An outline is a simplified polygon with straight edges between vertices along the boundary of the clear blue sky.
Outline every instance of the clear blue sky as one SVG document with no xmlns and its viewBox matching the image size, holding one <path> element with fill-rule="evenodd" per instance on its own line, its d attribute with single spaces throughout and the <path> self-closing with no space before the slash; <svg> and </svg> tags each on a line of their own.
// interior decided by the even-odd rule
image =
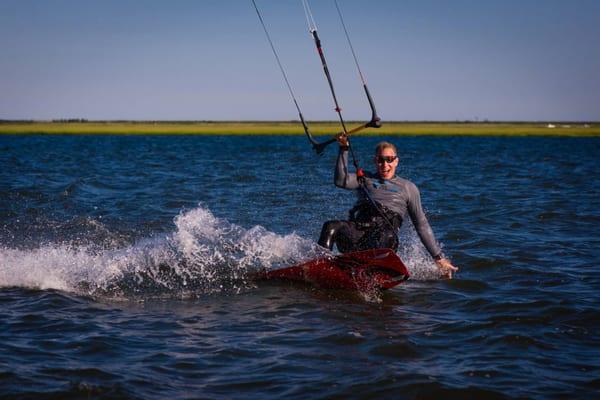
<svg viewBox="0 0 600 400">
<path fill-rule="evenodd" d="M 44 119 L 67 118 L 157 120 L 289 120 L 298 118 L 250 0 L 192 0 L 188 1 L 86 0 L 0 0 L 0 119 Z M 380 115 L 385 120 L 600 120 L 600 0 L 508 0 L 498 1 L 456 0 L 450 1 L 338 0 Z M 307 28 L 300 0 L 257 0 L 307 119 L 336 119 L 326 83 Z M 332 0 L 312 0 L 311 5 L 346 119 L 368 119 L 368 107 Z"/>
</svg>

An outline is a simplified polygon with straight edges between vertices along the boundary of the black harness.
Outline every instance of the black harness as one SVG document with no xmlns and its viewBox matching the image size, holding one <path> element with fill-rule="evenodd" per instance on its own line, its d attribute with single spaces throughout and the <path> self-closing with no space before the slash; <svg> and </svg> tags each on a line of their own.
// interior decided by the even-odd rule
<svg viewBox="0 0 600 400">
<path fill-rule="evenodd" d="M 355 223 L 360 230 L 370 230 L 375 229 L 380 230 L 393 228 L 394 234 L 401 226 L 403 221 L 401 216 L 397 213 L 384 206 L 379 203 L 375 206 L 369 201 L 365 202 L 362 202 L 353 207 L 349 212 L 349 220 Z"/>
</svg>

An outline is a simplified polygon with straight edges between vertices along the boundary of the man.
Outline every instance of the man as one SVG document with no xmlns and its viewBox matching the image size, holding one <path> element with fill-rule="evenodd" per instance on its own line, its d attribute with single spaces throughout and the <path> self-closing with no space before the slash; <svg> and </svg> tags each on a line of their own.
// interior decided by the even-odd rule
<svg viewBox="0 0 600 400">
<path fill-rule="evenodd" d="M 331 250 L 335 244 L 341 253 L 374 248 L 390 248 L 396 250 L 398 246 L 397 232 L 407 212 L 422 242 L 435 261 L 443 275 L 451 280 L 453 272 L 459 270 L 444 257 L 431 229 L 422 208 L 419 191 L 415 184 L 405 179 L 396 176 L 395 172 L 399 162 L 396 147 L 388 142 L 382 142 L 377 145 L 375 153 L 376 174 L 364 172 L 364 191 L 361 187 L 360 179 L 357 174 L 348 172 L 348 139 L 344 134 L 338 137 L 340 147 L 334 176 L 335 186 L 347 189 L 358 189 L 358 201 L 350 211 L 349 221 L 327 221 L 323 226 L 318 244 Z"/>
</svg>

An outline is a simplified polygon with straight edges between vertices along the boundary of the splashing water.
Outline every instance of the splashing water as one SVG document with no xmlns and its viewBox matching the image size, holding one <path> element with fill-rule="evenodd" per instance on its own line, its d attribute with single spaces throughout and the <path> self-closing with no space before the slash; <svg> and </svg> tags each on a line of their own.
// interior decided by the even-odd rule
<svg viewBox="0 0 600 400">
<path fill-rule="evenodd" d="M 282 236 L 271 232 L 260 226 L 246 229 L 214 216 L 208 209 L 200 206 L 191 210 L 182 212 L 174 219 L 175 229 L 171 234 L 156 238 L 147 238 L 125 247 L 107 250 L 99 249 L 97 243 L 45 244 L 33 249 L 0 248 L 0 287 L 12 286 L 69 291 L 81 294 L 119 298 L 162 297 L 187 297 L 209 292 L 233 289 L 238 291 L 252 286 L 247 277 L 249 273 L 298 262 L 316 256 L 320 250 L 312 241 L 304 239 L 293 233 Z"/>
<path fill-rule="evenodd" d="M 432 280 L 441 278 L 441 274 L 431 257 L 421 242 L 415 230 L 409 220 L 403 226 L 400 232 L 400 245 L 397 252 L 411 274 L 410 280 Z"/>
<path fill-rule="evenodd" d="M 48 243 L 32 249 L 0 248 L 0 287 L 11 286 L 61 290 L 86 295 L 128 299 L 132 298 L 167 297 L 187 298 L 207 293 L 223 291 L 240 291 L 253 287 L 248 275 L 262 269 L 271 269 L 294 264 L 313 258 L 323 256 L 328 253 L 310 240 L 302 238 L 296 234 L 278 235 L 259 225 L 246 229 L 214 216 L 209 209 L 201 205 L 193 209 L 184 211 L 174 218 L 175 229 L 172 233 L 153 238 L 146 238 L 129 245 L 114 248 L 115 240 L 108 231 L 104 243 L 97 243 L 97 235 L 91 235 L 88 242 L 79 238 L 68 243 Z M 406 263 L 413 280 L 436 279 L 440 276 L 413 230 L 402 229 L 403 239 L 399 254 Z M 368 291 L 362 296 L 369 302 L 380 301 L 379 294 Z"/>
</svg>

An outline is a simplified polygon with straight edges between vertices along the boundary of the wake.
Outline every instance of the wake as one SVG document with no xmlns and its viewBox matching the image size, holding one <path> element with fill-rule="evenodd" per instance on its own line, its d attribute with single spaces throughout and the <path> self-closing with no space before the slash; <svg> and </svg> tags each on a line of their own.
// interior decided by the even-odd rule
<svg viewBox="0 0 600 400">
<path fill-rule="evenodd" d="M 331 254 L 314 242 L 296 234 L 278 235 L 259 225 L 246 229 L 215 216 L 205 207 L 199 206 L 175 216 L 173 232 L 156 237 L 145 238 L 130 244 L 123 244 L 122 234 L 103 227 L 106 234 L 101 244 L 93 234 L 88 243 L 80 238 L 71 242 L 41 244 L 36 248 L 20 249 L 0 247 L 0 287 L 20 287 L 40 289 L 54 289 L 88 296 L 118 299 L 163 298 L 190 298 L 209 293 L 228 291 L 237 293 L 255 287 L 251 276 L 261 270 L 271 270 Z M 403 228 L 399 255 L 405 262 L 413 280 L 435 279 L 440 275 L 412 230 Z M 115 249 L 114 243 L 120 243 Z"/>
<path fill-rule="evenodd" d="M 207 293 L 227 290 L 240 291 L 254 286 L 248 276 L 258 270 L 275 268 L 303 261 L 324 254 L 316 244 L 293 233 L 286 235 L 278 235 L 259 226 L 246 229 L 214 216 L 207 208 L 199 207 L 180 213 L 174 220 L 175 229 L 170 233 L 156 238 L 147 238 L 116 249 L 103 249 L 96 243 L 47 243 L 31 249 L 0 248 L 0 287 L 21 287 L 41 289 L 55 289 L 85 295 L 129 299 L 141 297 L 171 297 L 185 298 Z"/>
</svg>

